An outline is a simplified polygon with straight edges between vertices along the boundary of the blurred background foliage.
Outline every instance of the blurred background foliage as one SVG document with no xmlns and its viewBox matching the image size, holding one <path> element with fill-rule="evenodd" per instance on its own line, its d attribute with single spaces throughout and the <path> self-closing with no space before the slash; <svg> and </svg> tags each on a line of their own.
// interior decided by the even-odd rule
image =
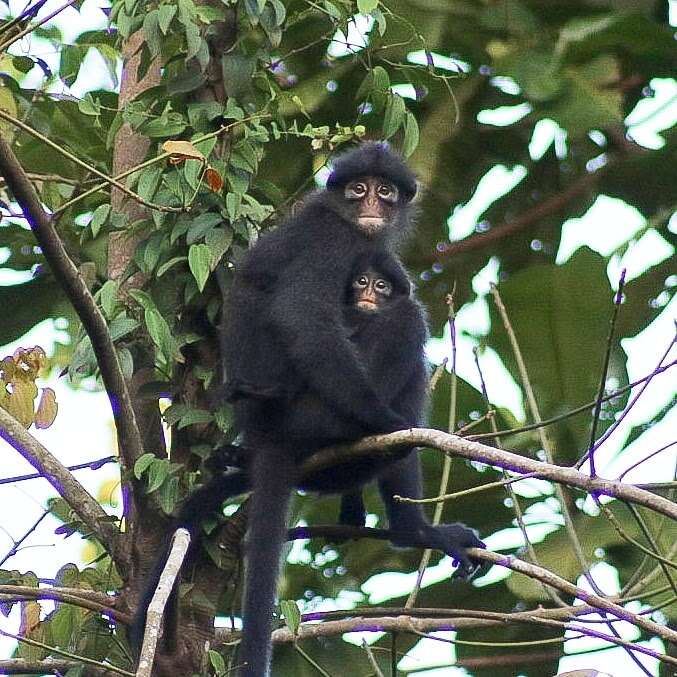
<svg viewBox="0 0 677 677">
<path fill-rule="evenodd" d="M 403 255 L 430 315 L 433 337 L 442 338 L 449 317 L 448 294 L 456 311 L 484 302 L 485 328 L 456 327 L 479 347 L 479 360 L 493 350 L 525 396 L 514 353 L 485 281 L 495 279 L 523 354 L 542 419 L 559 416 L 596 398 L 608 343 L 611 390 L 628 385 L 627 356 L 620 342 L 641 332 L 667 307 L 675 282 L 674 252 L 677 236 L 673 214 L 677 196 L 674 118 L 640 143 L 632 132 L 675 105 L 676 48 L 666 2 L 650 0 L 284 0 L 142 2 L 115 0 L 110 13 L 114 28 L 89 28 L 67 43 L 56 26 L 34 28 L 30 42 L 15 40 L 17 25 L 0 24 L 0 131 L 12 144 L 109 320 L 128 377 L 139 367 L 139 342 L 153 347 L 159 387 L 176 397 L 167 415 L 197 452 L 233 435 L 227 410 L 219 413 L 211 437 L 192 430 L 213 420 L 213 414 L 183 402 L 176 363 L 209 384 L 209 369 L 186 347 L 213 334 L 221 301 L 211 271 L 225 270 L 225 286 L 239 255 L 260 230 L 273 226 L 305 190 L 322 181 L 330 151 L 361 138 L 387 138 L 407 155 L 420 180 L 418 228 Z M 70 338 L 51 359 L 77 379 L 96 369 L 91 349 L 23 220 L 4 217 L 0 226 L 0 309 L 0 345 L 13 341 L 45 318 L 67 318 Z M 360 586 L 375 574 L 415 571 L 421 553 L 395 550 L 380 541 L 331 545 L 310 541 L 286 569 L 283 595 L 317 607 L 333 598 L 365 601 Z M 419 593 L 417 605 L 510 611 L 548 602 L 540 586 L 513 575 L 483 585 L 450 584 L 445 575 Z M 113 172 L 113 157 L 123 124 L 148 142 L 147 159 L 158 158 L 167 139 L 188 139 L 204 158 L 160 158 L 120 181 L 153 206 L 139 213 L 111 206 L 110 188 L 90 190 Z M 557 258 L 566 225 L 609 198 L 621 201 L 644 224 L 611 252 L 581 248 L 562 260 Z M 563 530 L 561 511 L 551 486 L 541 483 L 518 499 L 530 525 L 543 526 L 535 547 L 540 562 L 573 581 L 582 571 Z M 646 560 L 605 520 L 583 510 L 573 497 L 573 522 L 589 562 L 605 562 L 616 568 L 622 587 Z M 511 501 L 501 488 L 457 498 L 445 506 L 444 519 L 463 519 L 485 536 L 516 526 Z M 455 409 L 450 413 L 452 378 L 446 371 L 434 390 L 430 425 L 444 429 L 479 420 L 488 408 L 481 392 L 465 380 L 456 380 Z M 588 449 L 591 421 L 590 409 L 547 428 L 555 462 L 572 465 Z M 613 337 L 607 344 L 618 260 L 645 236 L 663 253 L 629 279 Z M 163 63 L 157 82 L 119 107 L 120 49 L 138 29 L 143 36 L 136 51 L 141 76 Z M 331 674 L 342 674 L 341 665 L 367 665 L 363 651 L 334 639 L 307 649 Z M 458 639 L 515 641 L 551 637 L 556 631 L 517 626 L 458 633 Z M 455 460 L 447 492 L 467 489 L 501 478 L 496 471 Z M 550 644 L 532 660 L 524 648 L 520 675 L 555 674 L 562 649 Z M 337 501 L 298 499 L 294 516 L 311 524 L 334 521 Z M 116 278 L 108 260 L 112 235 L 133 232 L 137 249 Z M 505 447 L 540 458 L 543 446 L 536 430 L 503 437 Z M 289 647 L 279 651 L 277 674 L 310 675 L 313 670 Z M 629 401 L 627 391 L 604 403 L 596 433 L 602 435 Z M 426 496 L 439 493 L 440 453 L 425 452 Z M 601 211 L 588 225 L 616 242 L 626 227 Z M 534 420 L 520 408 L 499 407 L 495 419 L 502 430 Z M 505 654 L 506 649 L 458 645 L 454 649 L 459 662 Z M 170 510 L 183 491 L 169 465 L 164 474 L 164 505 Z M 675 527 L 656 519 L 650 524 L 663 551 L 675 541 Z M 635 519 L 614 504 L 613 512 L 630 535 L 641 538 Z M 142 274 L 129 300 L 116 293 L 121 279 Z M 414 635 L 397 637 L 397 650 L 405 652 L 420 640 Z M 516 675 L 514 666 L 497 661 L 490 675 Z M 59 56 L 56 66 L 41 57 L 47 44 Z M 677 610 L 674 602 L 661 611 L 674 627 Z M 377 497 L 368 495 L 369 511 L 382 518 Z M 2 195 L 3 216 L 11 217 L 15 207 Z M 490 401 L 496 388 L 491 371 L 485 374 Z M 668 98 L 644 114 L 658 91 Z M 98 54 L 98 77 L 91 72 L 91 52 Z M 87 82 L 107 80 L 109 86 L 93 89 Z M 207 164 L 218 180 L 204 181 Z M 448 332 L 440 345 L 451 356 Z M 490 432 L 485 420 L 471 432 Z M 660 422 L 668 406 L 645 425 Z M 667 346 L 655 346 L 656 363 Z M 45 145 L 47 138 L 67 153 Z"/>
</svg>

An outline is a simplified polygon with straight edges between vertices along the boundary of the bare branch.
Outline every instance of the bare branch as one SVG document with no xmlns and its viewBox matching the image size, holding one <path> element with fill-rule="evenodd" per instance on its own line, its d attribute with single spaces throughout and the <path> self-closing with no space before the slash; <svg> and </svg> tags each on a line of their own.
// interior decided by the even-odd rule
<svg viewBox="0 0 677 677">
<path fill-rule="evenodd" d="M 593 478 L 572 468 L 549 464 L 433 429 L 420 428 L 400 431 L 386 435 L 370 436 L 354 444 L 327 448 L 311 456 L 303 465 L 301 470 L 304 475 L 317 472 L 341 463 L 378 453 L 390 454 L 407 447 L 419 446 L 436 448 L 446 453 L 515 472 L 531 473 L 536 477 L 579 488 L 589 493 L 594 493 L 641 505 L 677 521 L 677 503 L 629 484 L 597 477 Z"/>
<path fill-rule="evenodd" d="M 186 529 L 180 528 L 174 534 L 170 551 L 168 558 L 160 577 L 158 585 L 147 610 L 145 632 L 136 677 L 150 677 L 152 669 L 156 646 L 158 641 L 164 610 L 188 550 L 191 538 L 189 533 Z"/>
<path fill-rule="evenodd" d="M 131 619 L 129 615 L 117 611 L 113 608 L 117 603 L 118 597 L 90 590 L 75 588 L 65 588 L 55 587 L 37 588 L 29 586 L 20 585 L 0 584 L 0 601 L 19 601 L 33 599 L 37 600 L 48 599 L 70 604 L 96 612 L 103 613 L 127 625 Z"/>
<path fill-rule="evenodd" d="M 668 664 L 677 666 L 677 659 L 637 644 L 631 643 L 578 623 L 561 622 L 533 614 L 529 615 L 523 612 L 518 614 L 501 614 L 493 612 L 474 612 L 458 611 L 458 615 L 452 614 L 446 617 L 420 617 L 411 615 L 408 608 L 399 615 L 361 617 L 359 616 L 318 624 L 302 624 L 295 635 L 286 627 L 276 629 L 272 634 L 273 644 L 286 644 L 305 640 L 340 636 L 345 633 L 354 632 L 387 632 L 425 634 L 438 631 L 455 631 L 463 629 L 494 625 L 499 618 L 503 623 L 512 622 L 555 627 L 602 639 L 610 643 L 643 653 Z"/>
</svg>

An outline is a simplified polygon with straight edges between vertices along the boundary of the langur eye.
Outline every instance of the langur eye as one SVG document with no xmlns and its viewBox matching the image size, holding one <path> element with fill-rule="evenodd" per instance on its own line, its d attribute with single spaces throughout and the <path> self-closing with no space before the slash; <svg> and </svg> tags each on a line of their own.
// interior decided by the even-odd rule
<svg viewBox="0 0 677 677">
<path fill-rule="evenodd" d="M 383 279 L 376 280 L 375 286 L 376 290 L 385 295 L 390 294 L 391 290 L 389 282 Z"/>
<path fill-rule="evenodd" d="M 363 275 L 361 275 L 356 279 L 354 283 L 356 287 L 362 287 L 366 288 L 367 287 L 369 282 L 367 277 Z"/>
<path fill-rule="evenodd" d="M 354 182 L 346 185 L 344 192 L 345 199 L 353 199 L 351 200 L 362 199 L 367 193 L 367 187 L 364 183 L 360 182 Z"/>
<path fill-rule="evenodd" d="M 377 196 L 387 202 L 395 202 L 398 197 L 397 189 L 393 186 L 389 184 L 380 184 L 377 188 Z"/>
</svg>

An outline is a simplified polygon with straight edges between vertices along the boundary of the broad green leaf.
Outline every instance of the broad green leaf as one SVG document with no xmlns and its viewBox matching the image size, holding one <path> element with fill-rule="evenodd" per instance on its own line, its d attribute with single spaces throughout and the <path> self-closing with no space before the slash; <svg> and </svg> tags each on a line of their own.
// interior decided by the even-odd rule
<svg viewBox="0 0 677 677">
<path fill-rule="evenodd" d="M 210 252 L 209 247 L 205 244 L 195 244 L 190 246 L 188 258 L 189 267 L 198 285 L 199 290 L 203 291 L 210 272 Z"/>
<path fill-rule="evenodd" d="M 417 121 L 414 115 L 409 110 L 406 114 L 405 129 L 405 133 L 402 150 L 402 153 L 405 158 L 410 156 L 414 151 L 418 145 L 419 141 L 419 130 Z"/>
<path fill-rule="evenodd" d="M 84 55 L 82 48 L 75 45 L 66 44 L 61 47 L 61 56 L 59 68 L 59 75 L 61 79 L 66 85 L 71 86 L 77 78 Z"/>
<path fill-rule="evenodd" d="M 239 215 L 239 209 L 242 199 L 242 195 L 238 193 L 233 193 L 231 192 L 226 194 L 226 208 L 229 216 L 232 221 Z"/>
<path fill-rule="evenodd" d="M 174 5 L 164 4 L 159 6 L 158 10 L 158 24 L 163 35 L 167 35 L 172 20 L 176 14 L 178 8 Z"/>
<path fill-rule="evenodd" d="M 297 635 L 300 624 L 301 618 L 300 610 L 295 600 L 280 600 L 280 609 L 284 617 L 285 623 L 292 633 L 293 635 Z"/>
<path fill-rule="evenodd" d="M 203 424 L 210 423 L 213 419 L 213 415 L 209 411 L 197 409 L 188 409 L 181 417 L 177 424 L 177 429 L 183 429 L 191 425 L 198 424 Z"/>
<path fill-rule="evenodd" d="M 158 11 L 156 10 L 151 10 L 145 14 L 143 25 L 143 29 L 148 47 L 152 56 L 157 56 L 161 53 L 162 45 L 163 35 L 160 29 Z"/>
<path fill-rule="evenodd" d="M 158 267 L 156 274 L 158 278 L 160 277 L 175 265 L 179 263 L 187 260 L 187 256 L 177 256 L 179 257 L 174 257 L 165 263 Z"/>
<path fill-rule="evenodd" d="M 112 340 L 116 341 L 128 335 L 139 327 L 139 323 L 136 319 L 124 316 L 123 314 L 120 314 L 111 321 L 109 326 L 109 330 Z"/>
<path fill-rule="evenodd" d="M 223 218 L 220 214 L 211 212 L 205 212 L 192 220 L 186 236 L 186 240 L 187 244 L 192 245 L 204 237 L 204 235 L 215 227 L 221 225 L 223 222 Z"/>
<path fill-rule="evenodd" d="M 218 676 L 222 675 L 226 673 L 226 664 L 224 658 L 217 652 L 213 650 L 209 650 L 208 653 L 209 660 L 216 673 Z"/>
<path fill-rule="evenodd" d="M 144 199 L 150 201 L 154 198 L 157 189 L 160 183 L 162 172 L 162 168 L 157 166 L 153 166 L 142 170 L 138 180 L 137 191 L 140 196 Z"/>
<path fill-rule="evenodd" d="M 390 87 L 390 80 L 389 76 L 387 72 L 382 66 L 377 66 L 372 69 L 373 76 L 374 88 L 379 91 L 386 92 Z"/>
<path fill-rule="evenodd" d="M 148 469 L 148 493 L 151 493 L 159 488 L 164 482 L 168 478 L 170 469 L 168 460 L 155 458 Z"/>
<path fill-rule="evenodd" d="M 101 227 L 107 220 L 111 210 L 111 204 L 103 204 L 96 208 L 93 214 L 89 225 L 94 238 L 96 238 L 100 231 Z"/>
<path fill-rule="evenodd" d="M 383 137 L 386 139 L 390 138 L 398 130 L 405 120 L 406 116 L 406 106 L 402 97 L 397 94 L 392 94 L 388 97 L 383 124 Z"/>
<path fill-rule="evenodd" d="M 152 462 L 156 459 L 155 455 L 151 453 L 145 453 L 135 462 L 134 467 L 134 475 L 138 481 L 150 466 Z"/>
<path fill-rule="evenodd" d="M 233 232 L 228 228 L 219 228 L 208 232 L 205 238 L 205 243 L 208 247 L 210 252 L 210 269 L 214 270 L 225 253 L 229 249 L 233 239 Z"/>
<path fill-rule="evenodd" d="M 357 4 L 358 10 L 361 14 L 369 14 L 379 5 L 378 0 L 357 0 Z"/>
<path fill-rule="evenodd" d="M 159 349 L 166 362 L 171 362 L 173 361 L 184 362 L 184 357 L 180 354 L 176 340 L 172 335 L 169 327 L 166 321 L 157 310 L 145 310 L 144 315 L 145 323 L 149 334 L 154 343 Z"/>
<path fill-rule="evenodd" d="M 116 281 L 112 280 L 107 280 L 102 286 L 99 292 L 99 300 L 103 311 L 107 318 L 112 319 L 117 300 L 117 294 L 118 286 Z"/>
</svg>

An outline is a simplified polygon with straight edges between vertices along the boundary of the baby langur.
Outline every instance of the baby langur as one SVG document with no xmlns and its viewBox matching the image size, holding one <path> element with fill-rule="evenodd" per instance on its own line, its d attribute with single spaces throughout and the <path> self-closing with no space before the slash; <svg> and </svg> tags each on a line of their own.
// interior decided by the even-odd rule
<svg viewBox="0 0 677 677">
<path fill-rule="evenodd" d="M 369 269 L 361 273 L 353 280 L 352 286 L 354 295 L 354 302 L 357 309 L 369 313 L 377 311 L 388 302 L 393 292 L 392 284 L 388 280 L 381 276 L 373 269 Z"/>
</svg>

